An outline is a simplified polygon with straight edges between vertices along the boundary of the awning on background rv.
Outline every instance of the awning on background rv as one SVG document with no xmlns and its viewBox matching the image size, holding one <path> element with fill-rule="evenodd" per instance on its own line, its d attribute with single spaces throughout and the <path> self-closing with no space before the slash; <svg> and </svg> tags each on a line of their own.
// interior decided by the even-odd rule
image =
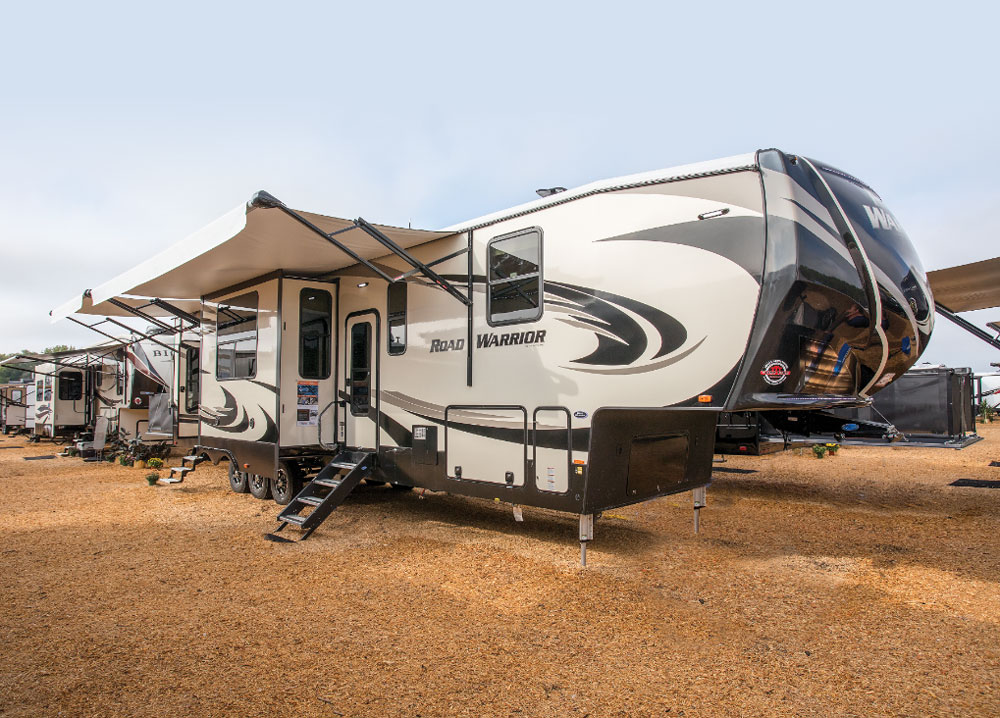
<svg viewBox="0 0 1000 718">
<path fill-rule="evenodd" d="M 7 366 L 26 372 L 31 372 L 38 366 L 42 364 L 54 364 L 61 367 L 80 368 L 102 364 L 106 358 L 111 357 L 128 346 L 129 340 L 123 340 L 110 341 L 84 348 L 46 353 L 17 353 L 0 362 L 0 366 Z"/>
<path fill-rule="evenodd" d="M 121 315 L 112 300 L 141 297 L 174 297 L 189 298 L 185 304 L 188 308 L 202 296 L 281 269 L 291 273 L 314 275 L 336 271 L 359 263 L 371 265 L 371 260 L 397 252 L 390 245 L 402 250 L 440 238 L 453 235 L 453 231 L 426 231 L 369 224 L 363 220 L 349 220 L 289 209 L 268 194 L 260 192 L 247 205 L 241 205 L 195 233 L 144 262 L 92 290 L 82 298 L 73 300 L 52 311 L 53 321 L 74 314 Z"/>
<path fill-rule="evenodd" d="M 977 262 L 928 272 L 928 278 L 935 301 L 953 312 L 964 312 L 996 307 L 1000 307 L 1000 257 Z"/>
<path fill-rule="evenodd" d="M 987 332 L 959 315 L 963 312 L 1000 307 L 1000 257 L 973 263 L 928 272 L 928 280 L 933 294 L 937 313 L 946 318 L 973 335 L 994 347 L 1000 349 L 1000 338 L 993 337 Z"/>
</svg>

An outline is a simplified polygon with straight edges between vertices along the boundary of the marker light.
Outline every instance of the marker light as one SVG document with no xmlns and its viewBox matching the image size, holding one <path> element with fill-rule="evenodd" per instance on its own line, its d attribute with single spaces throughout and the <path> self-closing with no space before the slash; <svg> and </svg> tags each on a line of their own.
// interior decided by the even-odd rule
<svg viewBox="0 0 1000 718">
<path fill-rule="evenodd" d="M 369 282 L 362 282 L 357 285 L 358 288 L 363 288 L 368 286 L 369 284 Z"/>
<path fill-rule="evenodd" d="M 710 403 L 712 400 L 712 395 L 704 394 L 703 395 L 699 395 L 697 399 L 699 403 Z"/>
</svg>

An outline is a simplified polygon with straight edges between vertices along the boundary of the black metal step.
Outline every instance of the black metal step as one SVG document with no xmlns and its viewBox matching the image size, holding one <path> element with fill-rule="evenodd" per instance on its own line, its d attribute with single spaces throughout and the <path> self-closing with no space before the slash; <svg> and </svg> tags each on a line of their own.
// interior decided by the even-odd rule
<svg viewBox="0 0 1000 718">
<path fill-rule="evenodd" d="M 341 452 L 323 467 L 313 480 L 303 487 L 286 508 L 279 513 L 278 520 L 301 527 L 306 532 L 300 540 L 305 540 L 346 498 L 355 487 L 364 479 L 370 476 L 375 466 L 375 455 L 371 453 L 357 452 Z M 305 516 L 299 514 L 297 504 L 313 505 L 313 511 Z M 331 489 L 323 496 L 319 496 L 319 490 L 322 486 Z M 348 469 L 344 475 L 339 474 L 344 469 Z"/>
</svg>

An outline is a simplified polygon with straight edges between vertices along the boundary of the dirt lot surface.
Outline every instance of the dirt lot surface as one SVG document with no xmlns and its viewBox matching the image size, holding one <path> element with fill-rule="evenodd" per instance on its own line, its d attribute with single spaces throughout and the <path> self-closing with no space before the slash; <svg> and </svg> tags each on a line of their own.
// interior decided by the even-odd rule
<svg viewBox="0 0 1000 718">
<path fill-rule="evenodd" d="M 6 437 L 0 446 L 0 716 L 997 716 L 1000 709 L 1000 489 L 950 487 L 955 478 L 1000 479 L 1000 424 L 982 428 L 986 440 L 964 450 L 851 447 L 821 461 L 806 453 L 732 459 L 719 467 L 754 469 L 755 473 L 718 472 L 698 536 L 693 534 L 690 493 L 611 512 L 598 522 L 587 569 L 579 569 L 576 518 L 527 508 L 521 525 L 503 505 L 449 496 L 363 487 L 305 543 L 269 543 L 276 505 L 229 492 L 223 468 L 203 465 L 181 485 L 147 487 L 143 470 L 82 463 L 79 459 L 23 460 L 54 450 Z"/>
</svg>

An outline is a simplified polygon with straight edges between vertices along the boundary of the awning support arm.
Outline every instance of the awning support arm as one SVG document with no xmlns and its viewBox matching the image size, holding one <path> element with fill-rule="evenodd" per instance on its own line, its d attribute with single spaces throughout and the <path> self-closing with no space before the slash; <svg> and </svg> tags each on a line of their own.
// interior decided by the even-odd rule
<svg viewBox="0 0 1000 718">
<path fill-rule="evenodd" d="M 988 333 L 939 303 L 935 303 L 935 307 L 937 312 L 963 329 L 997 349 L 1000 349 L 1000 338 L 994 338 Z"/>
<path fill-rule="evenodd" d="M 67 316 L 66 318 L 79 325 L 87 328 L 97 333 L 115 341 L 120 341 L 121 339 L 96 328 L 97 324 L 101 324 L 104 320 L 93 325 L 88 324 L 71 316 Z M 130 333 L 132 331 L 130 327 L 129 329 Z"/>
<path fill-rule="evenodd" d="M 427 277 L 436 284 L 440 286 L 466 306 L 471 305 L 471 299 L 467 298 L 449 282 L 438 274 L 427 265 L 418 260 L 370 223 L 360 217 L 355 220 L 355 224 L 366 233 Z"/>
<path fill-rule="evenodd" d="M 148 340 L 172 352 L 178 353 L 177 349 L 161 342 L 151 336 L 138 331 L 108 316 L 106 320 L 130 332 L 138 335 L 144 340 Z"/>
<path fill-rule="evenodd" d="M 457 251 L 445 256 L 427 263 L 426 264 L 427 267 L 431 267 L 449 260 L 462 255 L 470 251 L 468 246 Z M 421 268 L 416 268 L 396 277 L 395 281 L 405 280 L 421 271 Z"/>
<path fill-rule="evenodd" d="M 156 325 L 169 332 L 176 331 L 171 326 L 114 297 L 110 297 L 107 301 L 113 305 L 144 320 Z"/>
<path fill-rule="evenodd" d="M 181 319 L 188 322 L 193 326 L 200 326 L 201 322 L 197 317 L 159 298 L 154 298 L 150 303 Z"/>
<path fill-rule="evenodd" d="M 264 191 L 260 191 L 253 196 L 248 204 L 252 207 L 269 208 L 277 208 L 312 231 L 320 236 L 359 263 L 363 264 L 382 278 L 391 283 L 393 279 L 371 262 L 363 258 L 345 245 L 335 239 L 335 236 L 356 228 L 352 226 L 330 233 L 325 232 L 300 214 L 284 205 L 281 201 Z"/>
<path fill-rule="evenodd" d="M 392 252 L 401 258 L 465 305 L 470 306 L 472 298 L 467 298 L 449 282 L 396 244 L 393 240 L 362 218 L 357 218 L 352 226 L 343 228 L 331 233 L 326 232 L 270 194 L 264 191 L 258 191 L 248 203 L 251 208 L 277 208 L 332 244 L 356 261 L 364 265 L 391 284 L 400 278 L 393 278 L 371 262 L 365 259 L 334 238 L 337 235 L 359 228 Z"/>
</svg>

